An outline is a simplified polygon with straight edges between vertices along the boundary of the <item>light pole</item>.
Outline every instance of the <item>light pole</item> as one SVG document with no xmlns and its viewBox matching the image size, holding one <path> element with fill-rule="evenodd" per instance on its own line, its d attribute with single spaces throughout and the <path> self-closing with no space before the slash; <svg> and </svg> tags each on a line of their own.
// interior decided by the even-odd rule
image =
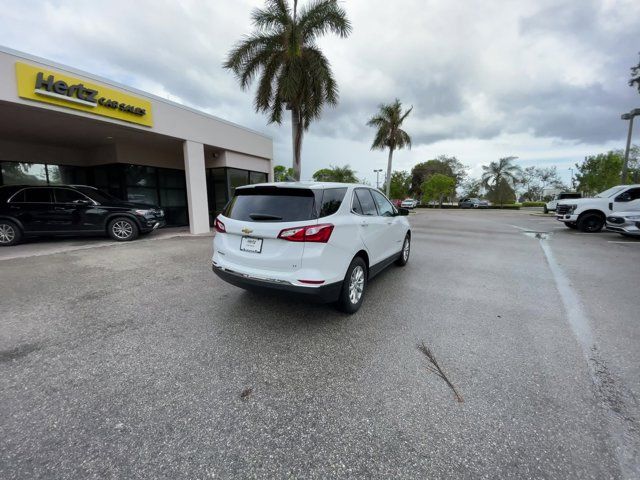
<svg viewBox="0 0 640 480">
<path fill-rule="evenodd" d="M 574 183 L 573 170 L 574 169 L 570 167 L 569 169 L 571 177 L 570 184 L 571 182 L 571 188 L 573 189 L 575 188 Z"/>
<path fill-rule="evenodd" d="M 640 108 L 636 108 L 628 113 L 622 115 L 621 118 L 623 120 L 629 120 L 629 125 L 627 141 L 626 146 L 625 155 L 621 177 L 621 183 L 626 185 L 628 169 L 628 164 L 631 142 L 632 133 L 633 125 L 633 121 L 634 117 L 640 115 Z"/>
<path fill-rule="evenodd" d="M 374 169 L 374 171 L 376 174 L 376 188 L 379 189 L 379 173 L 383 171 L 382 169 Z"/>
</svg>

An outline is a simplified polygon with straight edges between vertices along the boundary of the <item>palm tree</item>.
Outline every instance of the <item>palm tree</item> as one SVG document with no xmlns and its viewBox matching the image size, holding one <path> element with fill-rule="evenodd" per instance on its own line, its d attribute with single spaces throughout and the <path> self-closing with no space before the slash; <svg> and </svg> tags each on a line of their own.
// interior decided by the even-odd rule
<svg viewBox="0 0 640 480">
<path fill-rule="evenodd" d="M 367 122 L 367 125 L 377 129 L 371 150 L 379 149 L 380 150 L 389 149 L 388 161 L 386 179 L 386 195 L 389 196 L 393 153 L 396 149 L 411 148 L 411 138 L 401 127 L 403 122 L 414 108 L 412 107 L 403 113 L 401 103 L 397 98 L 394 103 L 386 105 L 384 104 L 380 105 L 378 113 Z"/>
<path fill-rule="evenodd" d="M 512 163 L 512 162 L 519 157 L 512 156 L 510 157 L 505 157 L 496 162 L 492 162 L 487 166 L 482 166 L 483 171 L 482 180 L 483 185 L 487 188 L 497 185 L 504 179 L 512 186 L 513 186 L 520 176 L 521 170 L 519 166 Z"/>
<path fill-rule="evenodd" d="M 223 66 L 232 70 L 238 79 L 242 89 L 247 89 L 254 79 L 259 75 L 258 86 L 254 101 L 256 112 L 269 113 L 269 123 L 281 124 L 283 109 L 290 110 L 292 119 L 293 165 L 296 180 L 300 180 L 302 135 L 312 121 L 320 117 L 324 104 L 336 105 L 338 100 L 338 88 L 327 59 L 316 43 L 318 38 L 329 31 L 343 38 L 349 35 L 352 27 L 344 11 L 335 0 L 313 0 L 298 12 L 298 1 L 294 0 L 292 9 L 287 0 L 266 0 L 265 8 L 252 11 L 252 22 L 257 30 L 234 46 Z"/>
<path fill-rule="evenodd" d="M 330 166 L 330 168 L 326 168 L 319 170 L 314 173 L 312 178 L 316 181 L 325 182 L 355 183 L 360 183 L 354 171 L 350 168 L 349 164 L 342 167 L 336 166 Z"/>
<path fill-rule="evenodd" d="M 511 156 L 509 157 L 500 158 L 497 162 L 491 162 L 488 166 L 483 165 L 482 183 L 485 188 L 490 189 L 502 189 L 506 186 L 513 188 L 521 175 L 521 168 L 517 165 L 513 164 L 513 161 L 519 157 Z"/>
</svg>

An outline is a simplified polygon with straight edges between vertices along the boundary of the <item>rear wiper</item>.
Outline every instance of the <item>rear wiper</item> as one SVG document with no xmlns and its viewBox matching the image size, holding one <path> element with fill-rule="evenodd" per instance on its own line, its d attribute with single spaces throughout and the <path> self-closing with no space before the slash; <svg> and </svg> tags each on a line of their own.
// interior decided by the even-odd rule
<svg viewBox="0 0 640 480">
<path fill-rule="evenodd" d="M 282 217 L 268 214 L 258 213 L 252 213 L 248 216 L 253 220 L 282 220 Z"/>
</svg>

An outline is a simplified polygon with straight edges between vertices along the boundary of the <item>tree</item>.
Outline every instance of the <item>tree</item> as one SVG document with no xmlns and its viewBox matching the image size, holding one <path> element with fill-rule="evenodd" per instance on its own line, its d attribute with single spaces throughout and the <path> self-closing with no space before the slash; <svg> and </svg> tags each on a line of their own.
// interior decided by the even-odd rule
<svg viewBox="0 0 640 480">
<path fill-rule="evenodd" d="M 292 168 L 287 168 L 281 165 L 274 166 L 274 181 L 279 182 L 295 180 L 295 174 Z"/>
<path fill-rule="evenodd" d="M 513 187 L 520 176 L 521 168 L 512 162 L 518 157 L 511 156 L 509 157 L 500 158 L 497 162 L 492 162 L 487 166 L 482 166 L 483 171 L 482 178 L 483 185 L 488 189 L 499 184 L 503 179 Z"/>
<path fill-rule="evenodd" d="M 408 172 L 404 171 L 394 171 L 391 176 L 391 183 L 389 191 L 389 198 L 394 199 L 403 199 L 407 197 L 409 193 L 410 184 L 411 178 Z"/>
<path fill-rule="evenodd" d="M 503 177 L 498 180 L 498 182 L 489 187 L 487 194 L 487 198 L 493 203 L 502 206 L 506 203 L 513 203 L 516 199 L 516 195 L 514 190 L 510 182 L 505 178 Z"/>
<path fill-rule="evenodd" d="M 416 164 L 411 171 L 411 192 L 419 198 L 422 194 L 421 185 L 433 175 L 438 173 L 444 175 L 455 178 L 455 174 L 451 164 L 439 159 L 428 160 L 428 161 Z"/>
<path fill-rule="evenodd" d="M 442 206 L 443 198 L 454 194 L 455 190 L 456 180 L 454 177 L 448 176 L 442 174 L 436 173 L 421 185 L 422 196 L 422 200 L 425 204 L 432 200 L 438 200 L 440 209 Z"/>
<path fill-rule="evenodd" d="M 468 179 L 462 183 L 461 188 L 461 192 L 463 197 L 468 198 L 476 198 L 481 196 L 482 185 L 482 181 L 478 179 Z"/>
<path fill-rule="evenodd" d="M 396 149 L 411 148 L 411 137 L 401 128 L 403 122 L 411 112 L 413 107 L 403 112 L 401 103 L 397 98 L 394 103 L 386 105 L 384 104 L 380 105 L 378 113 L 367 122 L 367 125 L 377 129 L 371 148 L 373 150 L 380 150 L 389 149 L 388 161 L 386 179 L 391 178 L 393 153 Z M 390 196 L 390 182 L 386 183 L 386 195 Z"/>
<path fill-rule="evenodd" d="M 317 44 L 317 39 L 329 31 L 345 39 L 352 30 L 344 9 L 339 6 L 337 0 L 314 0 L 298 11 L 298 1 L 294 0 L 292 9 L 288 0 L 266 0 L 264 9 L 255 9 L 252 13 L 252 21 L 256 31 L 234 46 L 223 66 L 233 71 L 243 90 L 247 89 L 255 78 L 259 75 L 258 86 L 254 101 L 256 112 L 269 113 L 269 123 L 281 124 L 283 109 L 290 110 L 292 120 L 293 166 L 295 179 L 299 181 L 301 170 L 301 153 L 303 132 L 308 129 L 311 121 L 319 118 L 325 104 L 335 106 L 338 100 L 338 88 L 327 59 Z"/>
<path fill-rule="evenodd" d="M 624 159 L 624 155 L 621 150 L 613 150 L 608 152 L 585 157 L 584 161 L 580 164 L 576 164 L 576 180 L 578 183 L 578 190 L 586 195 L 592 195 L 619 184 Z"/>
<path fill-rule="evenodd" d="M 313 174 L 313 180 L 321 182 L 329 182 L 352 183 L 360 183 L 354 172 L 348 164 L 343 167 L 333 166 L 329 168 L 320 169 Z"/>
<path fill-rule="evenodd" d="M 640 93 L 640 60 L 637 66 L 635 66 L 631 67 L 631 77 L 629 81 L 629 86 L 634 87 L 634 84 L 637 88 L 639 93 Z"/>
</svg>

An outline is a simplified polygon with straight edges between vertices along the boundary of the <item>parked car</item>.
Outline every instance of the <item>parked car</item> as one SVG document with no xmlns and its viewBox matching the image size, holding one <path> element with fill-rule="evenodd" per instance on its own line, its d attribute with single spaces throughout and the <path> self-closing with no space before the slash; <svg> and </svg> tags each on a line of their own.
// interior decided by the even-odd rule
<svg viewBox="0 0 640 480">
<path fill-rule="evenodd" d="M 608 230 L 620 233 L 624 236 L 636 237 L 640 237 L 640 210 L 634 211 L 620 212 L 607 217 L 606 228 Z"/>
<path fill-rule="evenodd" d="M 560 200 L 573 199 L 581 198 L 582 197 L 581 193 L 577 192 L 561 192 L 556 194 L 555 194 L 553 198 L 548 202 L 547 202 L 543 208 L 544 213 L 547 213 L 551 211 L 556 211 L 557 205 Z"/>
<path fill-rule="evenodd" d="M 403 208 L 412 209 L 418 206 L 419 202 L 416 200 L 411 198 L 407 198 L 401 202 L 400 207 Z"/>
<path fill-rule="evenodd" d="M 463 198 L 458 203 L 459 208 L 489 208 L 489 201 L 483 200 L 476 198 Z"/>
<path fill-rule="evenodd" d="M 334 183 L 286 182 L 252 185 L 236 188 L 234 196 L 225 209 L 214 221 L 216 233 L 213 243 L 212 269 L 221 278 L 231 284 L 250 290 L 278 290 L 303 295 L 326 302 L 336 302 L 341 311 L 353 313 L 360 309 L 369 280 L 392 263 L 403 267 L 409 260 L 411 234 L 407 209 L 396 209 L 380 191 L 363 185 Z"/>
<path fill-rule="evenodd" d="M 568 199 L 559 201 L 556 211 L 556 219 L 564 223 L 567 227 L 585 232 L 599 232 L 605 226 L 606 218 L 616 212 L 640 210 L 640 184 L 634 185 L 621 185 L 610 188 L 591 198 Z"/>
<path fill-rule="evenodd" d="M 93 187 L 68 185 L 48 186 L 37 186 L 20 185 L 0 187 L 0 246 L 16 245 L 23 237 L 70 235 L 108 235 L 116 241 L 128 241 L 137 238 L 140 233 L 146 233 L 165 225 L 164 211 L 156 206 L 126 202 L 118 199 Z"/>
</svg>

